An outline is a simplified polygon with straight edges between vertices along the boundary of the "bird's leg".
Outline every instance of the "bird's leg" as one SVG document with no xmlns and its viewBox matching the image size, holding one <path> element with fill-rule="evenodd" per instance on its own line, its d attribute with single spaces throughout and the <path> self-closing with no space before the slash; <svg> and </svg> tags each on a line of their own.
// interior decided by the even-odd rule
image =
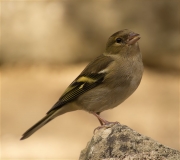
<svg viewBox="0 0 180 160">
<path fill-rule="evenodd" d="M 99 119 L 98 119 L 102 127 L 103 123 L 100 119 Z M 101 112 L 96 112 L 97 115 L 100 115 Z"/>
<path fill-rule="evenodd" d="M 95 133 L 95 131 L 100 129 L 104 127 L 106 127 L 106 125 L 111 124 L 119 124 L 119 122 L 110 122 L 106 120 L 105 120 L 99 116 L 100 112 L 95 112 L 97 113 L 94 112 L 90 112 L 97 117 L 101 125 L 102 126 L 100 126 L 96 128 L 95 128 L 93 133 Z"/>
<path fill-rule="evenodd" d="M 109 122 L 105 120 L 99 116 L 100 112 L 94 113 L 96 112 L 90 112 L 97 117 L 101 125 L 102 127 L 102 125 L 106 125 L 110 123 L 111 122 Z"/>
</svg>

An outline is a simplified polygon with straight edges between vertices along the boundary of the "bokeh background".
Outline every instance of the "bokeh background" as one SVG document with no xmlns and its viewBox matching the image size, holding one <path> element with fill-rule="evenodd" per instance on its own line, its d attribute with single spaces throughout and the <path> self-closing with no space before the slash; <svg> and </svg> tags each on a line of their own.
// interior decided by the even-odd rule
<svg viewBox="0 0 180 160">
<path fill-rule="evenodd" d="M 24 132 L 41 118 L 45 115 L 45 114 L 58 99 L 66 88 L 78 75 L 88 63 L 104 51 L 105 45 L 109 36 L 119 30 L 127 28 L 141 35 L 141 38 L 139 42 L 145 67 L 143 78 L 139 87 L 135 93 L 127 100 L 118 107 L 112 110 L 105 111 L 101 116 L 110 121 L 117 121 L 128 126 L 142 134 L 150 137 L 174 149 L 180 149 L 179 142 L 179 99 L 180 43 L 180 32 L 179 28 L 180 16 L 179 6 L 180 2 L 177 0 L 139 0 L 135 1 L 129 0 L 124 1 L 120 0 L 105 1 L 101 0 L 82 1 L 78 0 L 42 1 L 15 1 L 1 0 L 0 22 L 1 30 L 0 50 L 1 92 L 1 159 L 66 159 L 78 159 L 81 151 L 93 135 L 93 130 L 100 124 L 94 116 L 82 111 L 72 112 L 61 116 L 51 122 L 37 132 L 31 137 L 23 141 L 19 140 Z"/>
</svg>

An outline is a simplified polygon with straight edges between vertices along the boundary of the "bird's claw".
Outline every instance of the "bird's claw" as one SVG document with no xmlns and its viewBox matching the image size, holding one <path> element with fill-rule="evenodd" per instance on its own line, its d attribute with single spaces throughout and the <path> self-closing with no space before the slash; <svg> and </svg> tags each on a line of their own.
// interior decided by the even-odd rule
<svg viewBox="0 0 180 160">
<path fill-rule="evenodd" d="M 110 122 L 106 121 L 106 123 L 102 124 L 104 125 L 98 126 L 98 127 L 94 129 L 93 134 L 95 134 L 96 130 L 98 130 L 102 128 L 111 128 L 107 125 L 111 124 L 115 125 L 116 124 L 120 124 L 120 123 L 116 121 L 117 122 Z"/>
</svg>

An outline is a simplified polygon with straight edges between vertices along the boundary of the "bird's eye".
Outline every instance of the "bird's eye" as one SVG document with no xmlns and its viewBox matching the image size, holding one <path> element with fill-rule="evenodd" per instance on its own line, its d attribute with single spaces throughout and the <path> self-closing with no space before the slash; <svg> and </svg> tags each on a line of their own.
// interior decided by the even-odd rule
<svg viewBox="0 0 180 160">
<path fill-rule="evenodd" d="M 121 38 L 117 38 L 116 41 L 117 43 L 121 43 L 122 41 L 122 39 Z"/>
</svg>

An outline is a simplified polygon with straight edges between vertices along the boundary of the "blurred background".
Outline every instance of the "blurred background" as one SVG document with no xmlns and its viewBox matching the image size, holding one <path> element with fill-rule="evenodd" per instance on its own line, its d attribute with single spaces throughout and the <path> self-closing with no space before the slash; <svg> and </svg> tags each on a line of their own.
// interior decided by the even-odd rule
<svg viewBox="0 0 180 160">
<path fill-rule="evenodd" d="M 145 67 L 143 78 L 139 87 L 133 95 L 118 107 L 114 109 L 103 112 L 101 116 L 110 121 L 117 121 L 130 127 L 138 132 L 151 138 L 169 147 L 179 150 L 179 97 L 180 45 L 180 35 L 179 24 L 180 16 L 178 0 L 163 0 L 153 1 L 143 0 L 134 1 L 128 0 L 124 1 L 116 0 L 108 1 L 98 0 L 84 1 L 76 0 L 72 1 L 68 0 L 54 1 L 27 1 L 1 1 L 0 23 L 1 29 L 0 51 L 1 91 L 1 159 L 17 159 L 21 158 L 26 159 L 36 158 L 51 159 L 78 159 L 80 152 L 86 145 L 93 135 L 93 130 L 100 124 L 94 116 L 82 111 L 72 112 L 61 116 L 51 122 L 37 132 L 31 137 L 23 141 L 18 140 L 25 131 L 45 115 L 45 114 L 58 99 L 66 88 L 79 74 L 89 62 L 104 51 L 108 37 L 117 31 L 127 28 L 141 35 L 139 43 L 142 54 Z"/>
</svg>

